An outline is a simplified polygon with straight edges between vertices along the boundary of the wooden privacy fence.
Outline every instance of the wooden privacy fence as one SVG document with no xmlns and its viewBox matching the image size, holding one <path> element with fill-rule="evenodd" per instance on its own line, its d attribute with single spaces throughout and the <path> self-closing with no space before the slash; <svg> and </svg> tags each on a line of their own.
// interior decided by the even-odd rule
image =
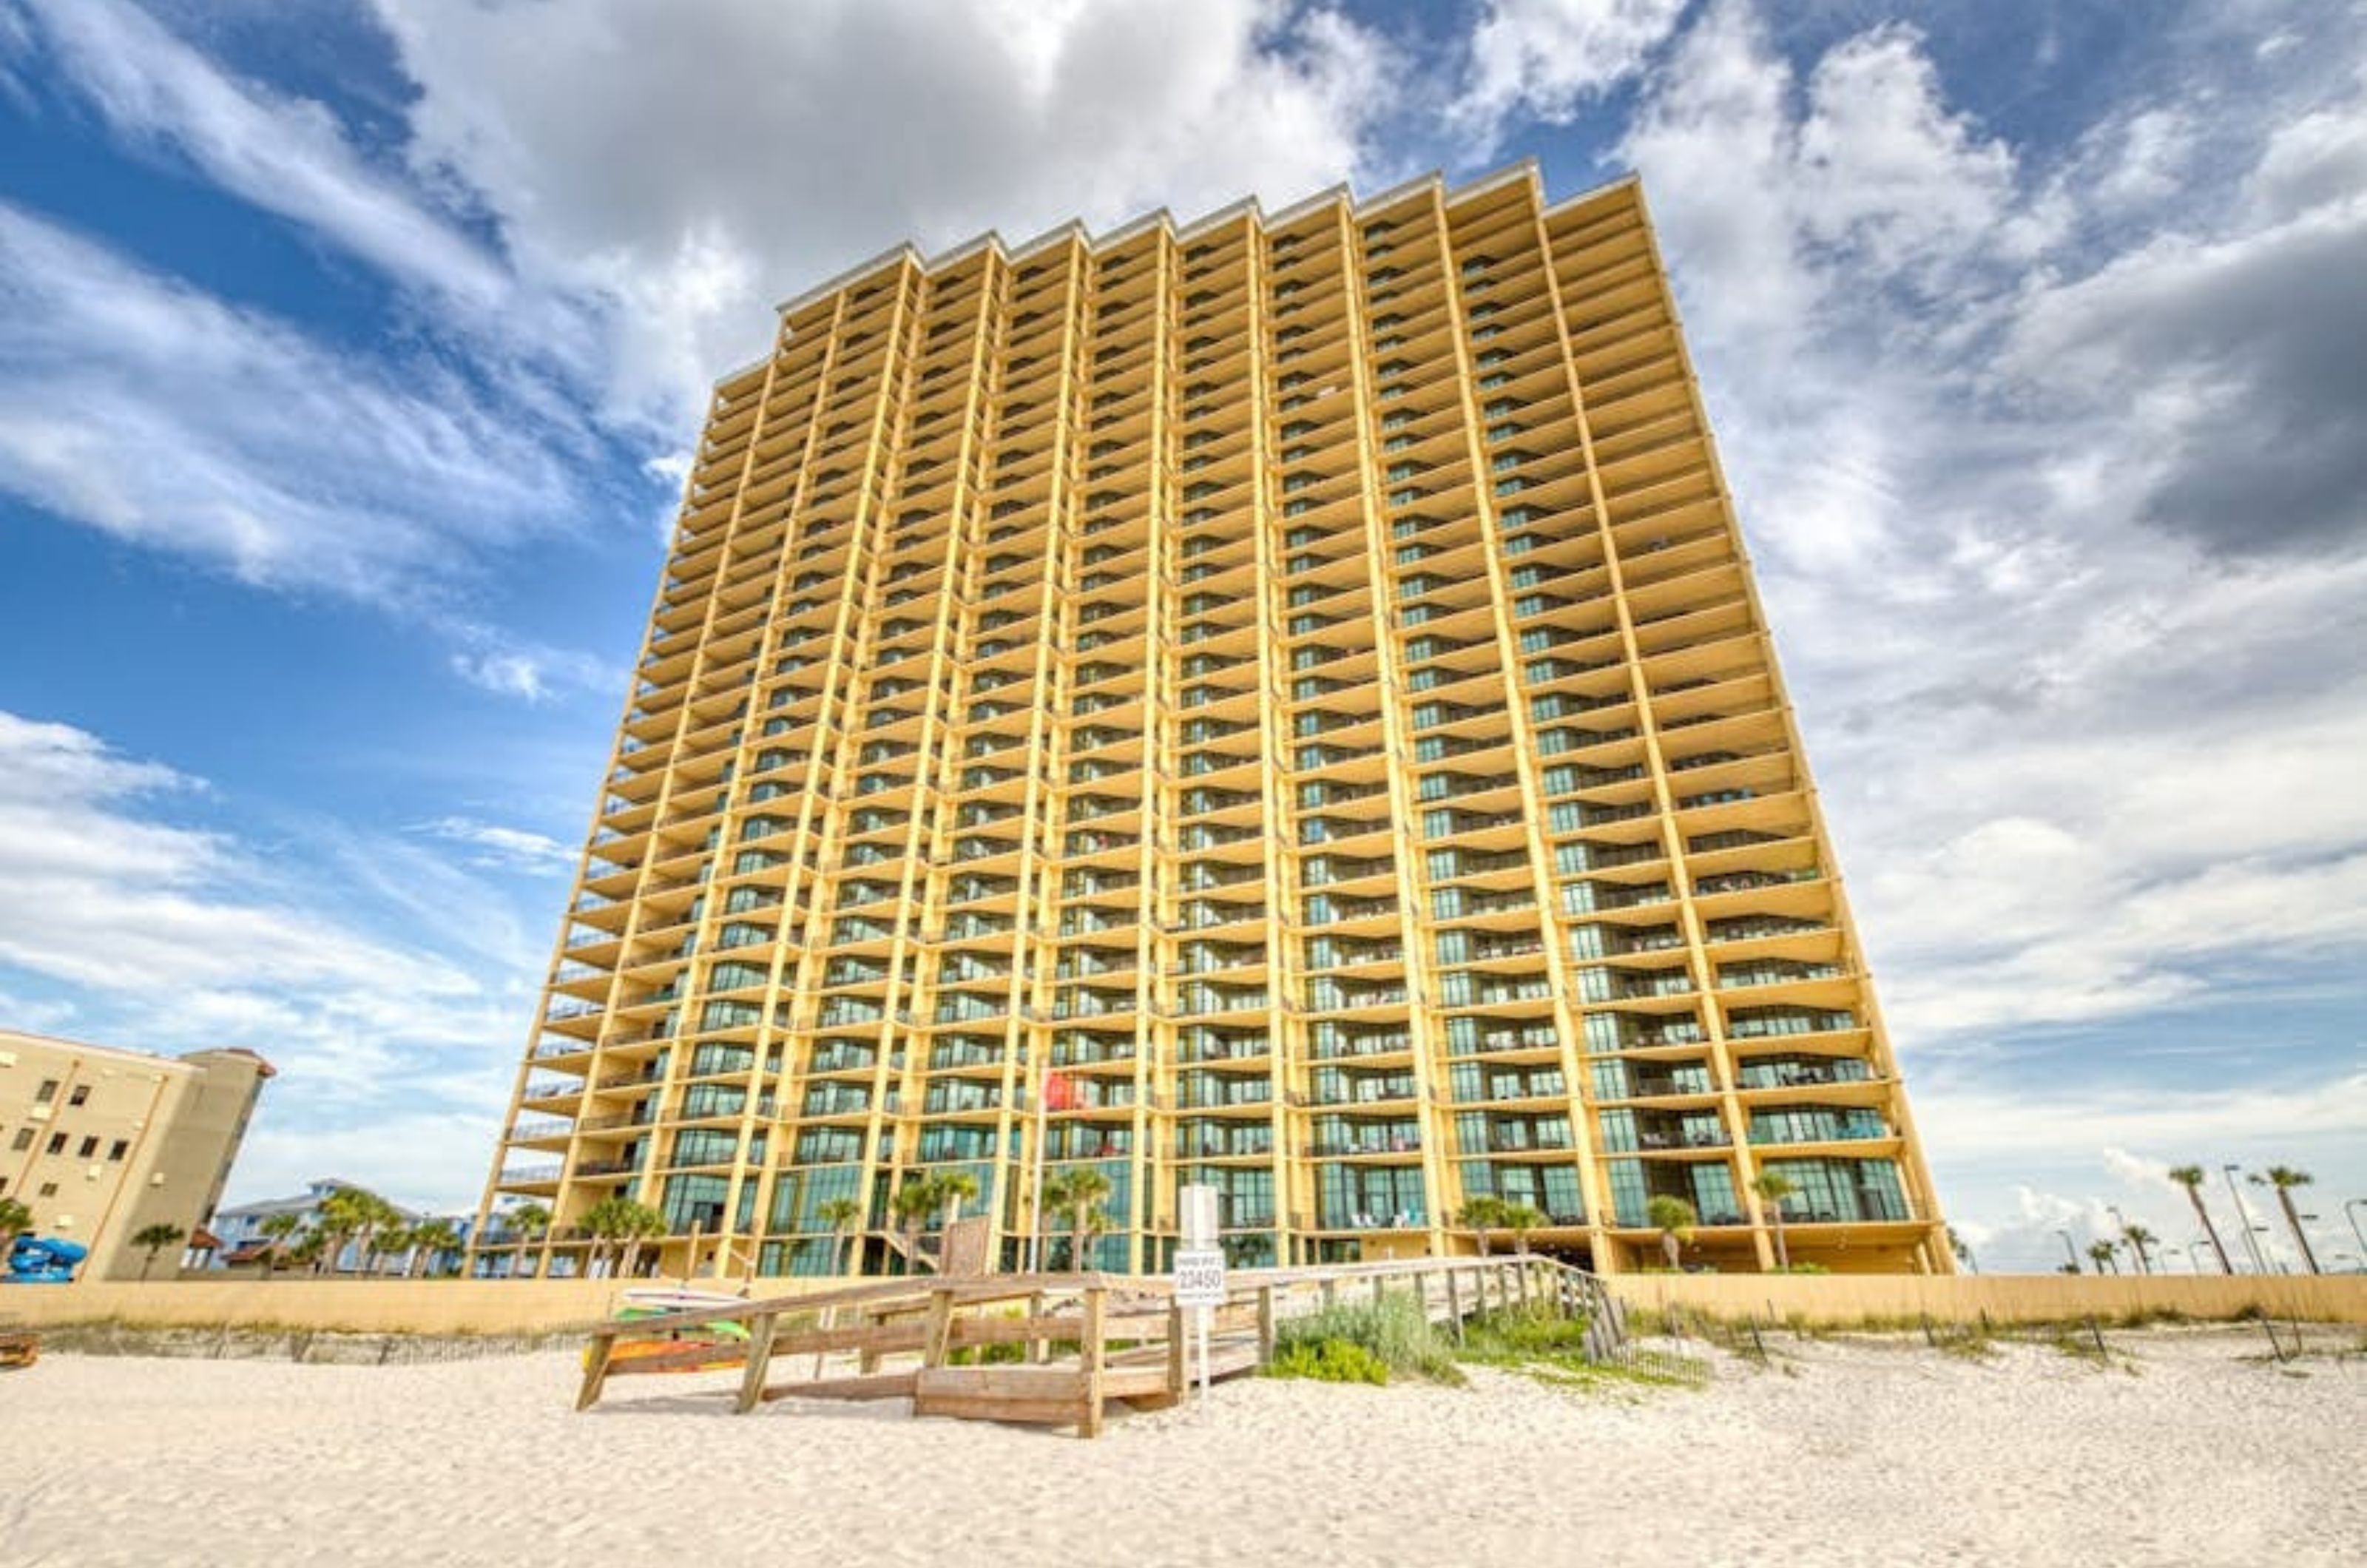
<svg viewBox="0 0 2367 1568">
<path fill-rule="evenodd" d="M 1082 1437 L 1098 1436 L 1110 1401 L 1155 1409 L 1181 1400 L 1194 1373 L 1193 1319 L 1165 1278 L 1081 1273 L 885 1280 L 802 1295 L 693 1309 L 596 1326 L 587 1350 L 578 1410 L 596 1404 L 610 1377 L 735 1368 L 740 1374 L 733 1408 L 742 1413 L 784 1397 L 849 1400 L 911 1399 L 914 1414 L 1074 1427 Z M 1539 1257 L 1428 1259 L 1233 1273 L 1210 1325 L 1209 1376 L 1221 1379 L 1256 1369 L 1272 1359 L 1281 1325 L 1290 1318 L 1350 1302 L 1407 1297 L 1457 1336 L 1469 1316 L 1521 1305 L 1589 1316 L 1589 1348 L 1615 1354 L 1621 1332 L 1618 1308 L 1593 1277 Z M 729 1323 L 745 1328 L 745 1342 L 702 1337 Z"/>
</svg>

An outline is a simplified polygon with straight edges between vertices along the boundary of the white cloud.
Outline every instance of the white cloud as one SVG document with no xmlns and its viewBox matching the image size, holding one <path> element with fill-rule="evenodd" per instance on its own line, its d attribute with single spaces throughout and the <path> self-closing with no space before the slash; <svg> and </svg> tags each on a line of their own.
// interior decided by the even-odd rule
<svg viewBox="0 0 2367 1568">
<path fill-rule="evenodd" d="M 395 179 L 363 164 L 334 117 L 317 104 L 281 96 L 260 84 L 234 82 L 138 8 L 110 0 L 22 0 L 20 28 L 6 54 L 27 56 L 38 39 L 51 52 L 45 65 L 76 85 L 107 120 L 130 141 L 186 161 L 221 189 L 321 233 L 392 276 L 419 282 L 479 311 L 493 307 L 510 288 L 501 264 L 449 223 L 430 213 Z"/>
<path fill-rule="evenodd" d="M 514 1056 L 531 1002 L 517 976 L 533 962 L 494 891 L 419 850 L 393 841 L 356 842 L 332 833 L 281 841 L 266 855 L 218 830 L 179 823 L 173 815 L 220 809 L 206 786 L 166 767 L 124 758 L 85 730 L 0 712 L 0 969 L 74 987 L 75 1028 L 108 1043 L 164 1052 L 235 1043 L 258 1050 L 284 1070 L 273 1096 L 316 1108 L 371 1103 L 423 1092 L 454 1055 L 491 1062 Z M 395 908 L 415 939 L 398 942 L 375 935 L 368 918 Z"/>
<path fill-rule="evenodd" d="M 417 830 L 438 840 L 469 845 L 484 852 L 478 863 L 515 863 L 539 870 L 572 868 L 577 857 L 575 852 L 545 834 L 483 822 L 462 816 L 447 816 L 422 825 Z"/>
<path fill-rule="evenodd" d="M 463 646 L 449 655 L 449 668 L 468 683 L 494 694 L 539 704 L 576 691 L 611 695 L 625 683 L 624 671 L 588 653 L 520 641 L 483 625 L 447 620 L 443 628 Z M 678 509 L 669 509 L 669 521 L 678 516 Z"/>
<path fill-rule="evenodd" d="M 165 768 L 119 759 L 87 732 L 0 713 L 0 879 L 12 892 L 0 905 L 0 962 L 94 988 L 159 997 L 210 985 L 311 985 L 357 982 L 408 984 L 428 992 L 466 987 L 458 976 L 386 951 L 285 908 L 230 895 L 248 874 L 231 847 L 217 835 L 126 813 L 126 806 L 197 787 Z"/>
<path fill-rule="evenodd" d="M 497 550 L 556 530 L 573 487 L 561 453 L 478 397 L 460 378 L 423 358 L 391 367 L 332 351 L 268 317 L 233 308 L 17 208 L 0 209 L 0 486 L 47 510 L 126 539 L 196 558 L 259 586 L 328 591 L 379 604 L 417 605 Z"/>
<path fill-rule="evenodd" d="M 2367 766 L 2367 574 L 2351 428 L 2367 412 L 2350 364 L 2357 290 L 2320 310 L 2367 262 L 2350 234 L 2348 132 L 2328 121 L 2271 134 L 2259 110 L 2206 120 L 2124 101 L 2044 179 L 1951 103 L 1918 35 L 1891 26 L 1841 39 L 1796 77 L 1747 6 L 1728 2 L 1703 14 L 1654 72 L 1624 147 L 1644 175 L 1722 434 L 1726 457 L 1889 1012 L 1907 1045 L 2003 1028 L 2122 1018 L 2354 953 L 2367 938 L 2367 816 L 2348 783 Z M 2244 540 L 2291 529 L 2309 553 L 2228 565 L 2206 530 Z M 2238 189 L 2314 193 L 2317 207 L 2271 219 L 2298 197 L 2236 199 Z M 2101 239 L 2071 220 L 2110 204 L 2119 219 Z M 2307 402 L 2317 438 L 2271 417 Z M 2173 511 L 2206 492 L 2215 500 L 2208 523 Z M 2184 181 L 2175 202 L 2152 197 L 2168 170 Z M 2197 170 L 2224 170 L 2215 204 Z"/>
<path fill-rule="evenodd" d="M 2217 1267 L 2186 1190 L 2167 1179 L 2173 1165 L 2201 1164 L 2208 1178 L 2200 1197 L 2237 1267 L 2250 1268 L 2251 1254 L 2221 1166 L 2233 1162 L 2246 1172 L 2281 1162 L 2312 1170 L 2318 1180 L 2297 1206 L 2321 1261 L 2354 1245 L 2335 1195 L 2353 1191 L 2367 1176 L 2355 1132 L 2367 1120 L 2367 1074 L 2356 1070 L 2324 1078 L 2299 1077 L 2273 1087 L 2251 1088 L 2234 1080 L 2207 1091 L 2168 1091 L 2135 1074 L 2081 1086 L 2052 1074 L 2044 1096 L 1926 1080 L 1916 1087 L 1918 1123 L 1936 1158 L 1953 1224 L 1973 1244 L 1985 1271 L 2050 1271 L 2065 1259 L 2059 1229 L 2068 1229 L 2084 1263 L 2090 1244 L 2119 1238 L 2123 1221 L 2143 1226 L 2161 1244 L 2155 1259 L 2180 1272 Z M 2274 1266 L 2302 1267 L 2284 1215 L 2271 1192 L 2240 1182 L 2253 1242 Z"/>
<path fill-rule="evenodd" d="M 1685 8 L 1685 0 L 1488 0 L 1471 35 L 1468 79 L 1449 117 L 1482 157 L 1489 155 L 1516 115 L 1555 124 L 1569 121 L 1586 103 L 1638 73 L 1651 51 L 1671 35 Z"/>
<path fill-rule="evenodd" d="M 415 166 L 481 195 L 522 275 L 538 287 L 602 304 L 606 327 L 607 410 L 678 443 L 697 420 L 714 376 L 765 350 L 770 304 L 897 242 L 944 246 L 992 226 L 1015 239 L 1074 216 L 1104 226 L 1163 203 L 1191 216 L 1253 191 L 1288 200 L 1366 169 L 1364 131 L 1390 99 L 1386 47 L 1371 33 L 1327 9 L 1293 13 L 1271 0 L 1148 0 L 1128 6 L 1003 5 L 956 8 L 908 0 L 816 0 L 788 22 L 767 0 L 662 8 L 606 0 L 561 6 L 379 0 L 421 96 L 411 110 Z"/>
</svg>

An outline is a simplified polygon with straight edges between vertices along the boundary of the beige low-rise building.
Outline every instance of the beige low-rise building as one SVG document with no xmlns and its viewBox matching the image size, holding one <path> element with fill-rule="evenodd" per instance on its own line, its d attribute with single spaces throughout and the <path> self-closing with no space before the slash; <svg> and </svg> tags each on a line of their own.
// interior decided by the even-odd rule
<svg viewBox="0 0 2367 1568">
<path fill-rule="evenodd" d="M 18 1198 L 31 1211 L 33 1233 L 78 1242 L 91 1250 L 78 1275 L 84 1279 L 137 1278 L 150 1259 L 130 1238 L 147 1226 L 164 1222 L 193 1235 L 210 1220 L 272 1066 L 255 1053 L 238 1048 L 210 1049 L 168 1057 L 0 1029 L 0 1197 Z"/>
</svg>

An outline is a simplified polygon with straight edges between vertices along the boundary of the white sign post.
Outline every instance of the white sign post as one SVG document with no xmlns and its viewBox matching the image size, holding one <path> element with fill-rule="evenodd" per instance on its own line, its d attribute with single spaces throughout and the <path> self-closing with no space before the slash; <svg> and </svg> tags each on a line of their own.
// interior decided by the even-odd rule
<svg viewBox="0 0 2367 1568">
<path fill-rule="evenodd" d="M 1179 1306 L 1195 1311 L 1202 1401 L 1207 1399 L 1211 1380 L 1209 1337 L 1213 1310 L 1224 1302 L 1227 1292 L 1225 1260 L 1218 1241 L 1218 1194 L 1213 1187 L 1193 1183 L 1178 1190 L 1180 1245 L 1174 1258 L 1174 1299 Z"/>
</svg>

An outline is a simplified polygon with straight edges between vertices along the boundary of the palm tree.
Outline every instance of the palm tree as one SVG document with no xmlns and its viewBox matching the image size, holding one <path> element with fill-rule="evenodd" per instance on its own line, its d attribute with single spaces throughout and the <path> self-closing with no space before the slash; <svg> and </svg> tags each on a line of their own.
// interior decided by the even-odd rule
<svg viewBox="0 0 2367 1568">
<path fill-rule="evenodd" d="M 410 1221 L 404 1212 L 375 1193 L 366 1191 L 363 1195 L 361 1233 L 357 1238 L 360 1247 L 362 1271 L 367 1274 L 377 1274 L 388 1248 L 387 1236 L 406 1230 Z"/>
<path fill-rule="evenodd" d="M 512 1274 L 539 1272 L 527 1269 L 526 1249 L 549 1230 L 553 1217 L 550 1211 L 541 1204 L 529 1201 L 518 1204 L 506 1211 L 504 1221 L 505 1229 L 517 1236 L 520 1249 L 512 1269 Z"/>
<path fill-rule="evenodd" d="M 2254 1173 L 2248 1178 L 2253 1183 L 2273 1187 L 2307 1268 L 2313 1275 L 2322 1272 L 2302 1226 L 2301 1220 L 2291 1194 L 2293 1189 L 2314 1184 L 2314 1177 L 2307 1171 L 2275 1165 L 2263 1173 Z"/>
<path fill-rule="evenodd" d="M 584 1224 L 594 1241 L 594 1261 L 606 1258 L 617 1243 L 625 1244 L 618 1273 L 630 1276 L 637 1264 L 640 1250 L 644 1240 L 665 1234 L 666 1225 L 663 1215 L 646 1204 L 620 1195 L 613 1195 L 595 1203 L 584 1214 Z"/>
<path fill-rule="evenodd" d="M 2119 1272 L 2115 1254 L 2116 1250 L 2112 1243 L 2100 1240 L 2090 1244 L 2087 1249 L 2088 1255 L 2096 1265 L 2096 1272 L 2101 1275 L 2109 1269 L 2115 1274 Z"/>
<path fill-rule="evenodd" d="M 452 1221 L 430 1219 L 413 1226 L 404 1236 L 403 1243 L 413 1253 L 407 1277 L 415 1277 L 423 1271 L 431 1271 L 436 1255 L 451 1250 L 459 1245 L 459 1232 Z"/>
<path fill-rule="evenodd" d="M 146 1249 L 141 1277 L 145 1281 L 156 1257 L 163 1248 L 178 1244 L 187 1234 L 186 1228 L 169 1222 L 156 1222 L 149 1224 L 133 1233 L 130 1239 L 132 1245 Z"/>
<path fill-rule="evenodd" d="M 305 1267 L 317 1274 L 329 1252 L 332 1238 L 323 1230 L 314 1228 L 302 1231 L 289 1249 L 289 1262 Z"/>
<path fill-rule="evenodd" d="M 331 1192 L 317 1207 L 314 1234 L 323 1243 L 316 1258 L 334 1272 L 349 1239 L 362 1227 L 362 1200 L 367 1196 L 359 1189 L 339 1188 Z"/>
<path fill-rule="evenodd" d="M 1763 1211 L 1772 1217 L 1779 1270 L 1788 1272 L 1789 1267 L 1787 1240 L 1784 1228 L 1784 1200 L 1798 1192 L 1795 1184 L 1782 1172 L 1772 1169 L 1761 1169 L 1750 1183 L 1750 1190 L 1761 1201 Z"/>
<path fill-rule="evenodd" d="M 824 1201 L 816 1206 L 815 1216 L 830 1227 L 832 1238 L 832 1275 L 844 1273 L 844 1253 L 846 1245 L 852 1238 L 863 1213 L 862 1203 L 853 1197 L 842 1197 Z"/>
<path fill-rule="evenodd" d="M 623 1200 L 619 1219 L 619 1232 L 626 1245 L 620 1272 L 630 1278 L 636 1270 L 639 1254 L 645 1242 L 664 1235 L 668 1228 L 664 1217 L 657 1209 L 637 1201 Z"/>
<path fill-rule="evenodd" d="M 980 1189 L 976 1178 L 968 1171 L 956 1169 L 935 1177 L 934 1183 L 944 1213 L 943 1223 L 947 1229 L 958 1222 L 963 1202 L 977 1198 Z"/>
<path fill-rule="evenodd" d="M 282 1249 L 304 1228 L 305 1217 L 301 1211 L 289 1210 L 269 1215 L 258 1226 L 259 1234 L 270 1244 L 262 1254 L 266 1279 L 274 1273 L 281 1261 Z"/>
<path fill-rule="evenodd" d="M 2122 1234 L 2127 1242 L 2137 1262 L 2139 1272 L 2148 1275 L 2151 1271 L 2150 1259 L 2146 1248 L 2158 1238 L 2140 1224 L 2131 1224 L 2124 1226 Z"/>
<path fill-rule="evenodd" d="M 904 1253 L 909 1267 L 916 1267 L 923 1261 L 920 1251 L 920 1238 L 928 1218 L 941 1207 L 938 1178 L 909 1174 L 890 1202 L 890 1212 L 899 1224 L 899 1230 L 904 1240 Z"/>
<path fill-rule="evenodd" d="M 2207 1209 L 2200 1196 L 2200 1190 L 2206 1179 L 2204 1168 L 2198 1164 L 2171 1168 L 2167 1174 L 2169 1179 L 2184 1189 L 2211 1244 L 2224 1273 L 2234 1273 L 2227 1254 Z"/>
<path fill-rule="evenodd" d="M 552 1219 L 551 1212 L 541 1204 L 529 1201 L 518 1204 L 504 1213 L 504 1228 L 517 1236 L 522 1245 L 530 1245 L 549 1228 Z"/>
<path fill-rule="evenodd" d="M 32 1227 L 32 1215 L 29 1207 L 17 1198 L 0 1198 L 0 1263 L 4 1263 L 17 1236 L 29 1233 Z"/>
<path fill-rule="evenodd" d="M 1103 1218 L 1102 1207 L 1112 1192 L 1111 1181 L 1102 1170 L 1093 1165 L 1077 1165 L 1063 1172 L 1062 1198 L 1072 1215 L 1072 1271 L 1082 1272 L 1088 1269 L 1088 1247 L 1100 1230 Z"/>
<path fill-rule="evenodd" d="M 1516 1254 L 1524 1259 L 1529 1254 L 1529 1232 L 1545 1224 L 1546 1216 L 1535 1207 L 1524 1202 L 1508 1203 L 1502 1210 L 1501 1224 L 1513 1233 Z"/>
<path fill-rule="evenodd" d="M 1659 1195 L 1650 1199 L 1647 1210 L 1648 1223 L 1660 1233 L 1661 1247 L 1672 1272 L 1681 1267 L 1681 1244 L 1691 1239 L 1691 1234 L 1699 1220 L 1693 1203 L 1684 1199 L 1670 1195 Z"/>
<path fill-rule="evenodd" d="M 1496 1195 L 1484 1193 L 1476 1195 L 1467 1200 L 1461 1213 L 1461 1224 L 1474 1232 L 1480 1258 L 1490 1257 L 1490 1231 L 1505 1224 L 1506 1202 Z"/>
<path fill-rule="evenodd" d="M 332 1269 L 349 1242 L 355 1248 L 358 1272 L 372 1273 L 379 1252 L 375 1243 L 379 1233 L 403 1224 L 402 1213 L 375 1193 L 359 1187 L 348 1186 L 336 1189 L 320 1206 L 320 1224 L 332 1245 L 325 1248 Z"/>
</svg>

